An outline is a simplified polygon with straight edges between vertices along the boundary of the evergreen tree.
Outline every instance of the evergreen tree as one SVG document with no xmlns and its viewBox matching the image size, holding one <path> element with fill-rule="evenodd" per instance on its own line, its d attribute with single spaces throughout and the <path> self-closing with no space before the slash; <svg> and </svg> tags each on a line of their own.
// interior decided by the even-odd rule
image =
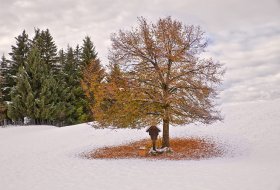
<svg viewBox="0 0 280 190">
<path fill-rule="evenodd" d="M 36 29 L 35 31 L 35 35 L 33 39 L 33 45 L 34 45 L 39 49 L 40 55 L 43 61 L 47 64 L 49 70 L 54 72 L 58 72 L 59 69 L 57 63 L 58 60 L 57 55 L 57 48 L 52 36 L 51 35 L 48 29 L 44 30 Z"/>
<path fill-rule="evenodd" d="M 66 62 L 64 68 L 64 70 L 68 71 L 69 74 L 75 74 L 76 70 L 77 70 L 75 57 L 74 56 L 74 52 L 72 47 L 68 46 L 66 56 Z M 70 76 L 69 75 L 69 79 L 70 77 L 72 78 L 74 77 Z M 76 79 L 71 79 L 74 80 Z"/>
<path fill-rule="evenodd" d="M 69 124 L 74 124 L 88 121 L 88 116 L 90 116 L 91 115 L 87 109 L 84 107 L 86 107 L 86 103 L 85 99 L 80 83 L 81 77 L 80 72 L 78 68 L 77 61 L 79 61 L 77 58 L 77 47 L 75 51 L 74 52 L 72 47 L 68 47 L 67 51 L 65 55 L 65 61 L 62 67 L 61 78 L 60 82 L 61 81 L 63 81 L 65 86 L 67 86 L 67 98 L 64 97 L 65 103 L 65 107 L 67 108 L 66 117 L 67 115 L 66 123 Z"/>
<path fill-rule="evenodd" d="M 95 50 L 95 48 L 92 41 L 91 40 L 89 36 L 86 36 L 84 40 L 83 41 L 82 51 L 81 58 L 81 66 L 84 68 L 91 63 L 91 61 L 96 59 L 97 58 L 97 54 Z"/>
<path fill-rule="evenodd" d="M 62 86 L 59 86 L 53 75 L 48 72 L 48 66 L 41 57 L 39 49 L 35 45 L 28 55 L 25 66 L 21 66 L 17 75 L 16 82 L 16 86 L 12 89 L 11 94 L 12 101 L 8 108 L 8 114 L 14 121 L 19 120 L 23 121 L 24 116 L 32 120 L 34 124 L 39 124 L 48 123 L 56 120 L 58 116 L 57 115 L 57 111 L 60 101 L 58 94 L 58 89 Z"/>
<path fill-rule="evenodd" d="M 78 97 L 77 98 L 76 90 L 79 86 L 79 79 L 77 74 L 77 70 L 76 68 L 74 55 L 73 48 L 68 46 L 67 52 L 66 55 L 66 62 L 63 67 L 63 71 L 64 77 L 63 77 L 65 84 L 68 88 L 68 94 L 66 108 L 67 106 L 67 117 L 66 122 L 70 124 L 73 124 L 77 122 L 76 107 L 75 105 Z"/>
<path fill-rule="evenodd" d="M 7 101 L 11 100 L 9 99 L 10 95 L 9 97 L 10 88 L 12 88 L 9 86 L 8 79 L 10 79 L 9 74 L 8 61 L 5 57 L 4 55 L 3 55 L 0 61 L 0 77 L 1 83 L 0 87 L 1 89 L 1 97 L 2 101 Z"/>
<path fill-rule="evenodd" d="M 0 120 L 1 124 L 6 117 L 6 106 L 5 101 L 4 103 L 1 99 L 0 102 Z M 1 92 L 0 95 L 1 97 Z"/>
<path fill-rule="evenodd" d="M 77 45 L 74 51 L 74 56 L 75 64 L 80 73 L 78 74 L 81 74 L 81 54 L 82 56 L 81 47 L 80 49 L 79 45 Z"/>
<path fill-rule="evenodd" d="M 15 77 L 19 69 L 19 67 L 24 66 L 30 47 L 30 41 L 27 34 L 26 35 L 25 29 L 22 33 L 22 34 L 15 38 L 16 40 L 16 45 L 14 45 L 12 46 L 12 50 L 9 54 L 11 58 L 11 61 L 8 61 L 9 63 L 7 67 L 7 73 L 5 81 L 6 81 L 6 92 L 3 93 L 6 101 L 10 101 L 11 98 L 10 95 L 11 88 L 16 84 Z"/>
<path fill-rule="evenodd" d="M 7 106 L 6 101 L 7 101 L 9 96 L 8 91 L 9 91 L 7 87 L 8 85 L 6 81 L 7 81 L 8 75 L 8 62 L 5 57 L 4 55 L 3 55 L 0 61 L 0 121 L 1 121 L 7 118 Z"/>
<path fill-rule="evenodd" d="M 26 34 L 25 29 L 22 33 L 22 34 L 15 38 L 16 40 L 16 45 L 14 46 L 12 46 L 12 52 L 8 54 L 11 56 L 11 66 L 13 69 L 14 74 L 15 76 L 17 72 L 19 67 L 24 65 L 24 63 L 26 60 L 30 47 L 30 41 L 28 37 L 28 34 Z"/>
<path fill-rule="evenodd" d="M 15 121 L 19 121 L 23 122 L 24 116 L 28 116 L 30 114 L 31 110 L 32 103 L 34 102 L 34 97 L 32 93 L 31 85 L 28 80 L 28 76 L 23 66 L 21 66 L 17 75 L 17 81 L 16 86 L 14 86 L 11 92 L 11 102 L 8 107 L 8 116 Z"/>
<path fill-rule="evenodd" d="M 87 36 L 83 41 L 83 45 L 81 49 L 78 44 L 75 49 L 68 47 L 67 51 L 65 54 L 65 63 L 63 64 L 62 73 L 63 77 L 62 81 L 64 81 L 66 86 L 68 86 L 69 99 L 66 101 L 68 102 L 66 105 L 68 111 L 67 114 L 69 114 L 67 121 L 70 124 L 77 123 L 86 122 L 91 120 L 92 116 L 90 109 L 88 100 L 85 95 L 80 83 L 83 73 L 82 71 L 85 69 L 92 68 L 87 66 L 97 59 L 97 53 L 95 52 L 95 48 L 90 38 Z M 97 64 L 100 64 L 99 60 Z"/>
<path fill-rule="evenodd" d="M 3 99 L 2 90 L 0 92 L 0 120 L 1 124 L 2 122 L 6 117 L 6 105 Z M 1 87 L 2 85 L 3 81 L 2 83 L 2 78 L 0 78 L 0 83 Z"/>
<path fill-rule="evenodd" d="M 59 49 L 58 56 L 58 66 L 59 64 L 61 68 L 65 63 L 66 61 L 66 57 L 63 49 L 61 49 L 60 51 Z"/>
<path fill-rule="evenodd" d="M 33 123 L 37 124 L 53 122 L 58 122 L 62 125 L 67 124 L 73 124 L 90 121 L 92 117 L 89 105 L 89 101 L 84 92 L 81 85 L 81 81 L 86 74 L 90 77 L 98 75 L 97 80 L 101 81 L 105 77 L 105 72 L 97 58 L 97 54 L 91 38 L 86 36 L 81 47 L 78 44 L 74 49 L 69 46 L 65 52 L 62 48 L 58 53 L 55 42 L 48 29 L 45 30 L 35 29 L 35 34 L 31 41 L 24 30 L 16 39 L 16 44 L 12 46 L 12 50 L 9 54 L 12 60 L 8 60 L 3 56 L 1 60 L 0 75 L 1 85 L 0 83 L 1 93 L 0 109 L 1 107 L 1 101 L 9 102 L 8 111 L 7 115 L 15 121 L 23 122 L 24 118 L 29 118 Z M 95 100 L 92 94 L 92 101 Z M 88 72 L 93 72 L 92 75 Z"/>
</svg>

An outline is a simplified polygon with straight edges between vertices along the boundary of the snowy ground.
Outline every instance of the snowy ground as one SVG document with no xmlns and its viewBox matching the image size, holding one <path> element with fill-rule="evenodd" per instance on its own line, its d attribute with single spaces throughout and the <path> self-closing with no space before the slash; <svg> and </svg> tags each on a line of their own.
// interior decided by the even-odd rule
<svg viewBox="0 0 280 190">
<path fill-rule="evenodd" d="M 280 190 L 280 100 L 252 103 L 245 103 L 233 105 L 224 105 L 222 109 L 225 119 L 223 123 L 218 123 L 211 126 L 192 126 L 171 128 L 171 136 L 195 136 L 212 138 L 218 141 L 224 146 L 231 150 L 225 158 L 214 158 L 209 160 L 193 161 L 153 161 L 132 159 L 128 160 L 89 160 L 83 159 L 78 156 L 81 152 L 104 146 L 120 144 L 126 141 L 137 140 L 148 136 L 144 130 L 108 130 L 94 129 L 86 124 L 61 128 L 57 128 L 50 126 L 29 126 L 0 128 L 0 190 L 82 190 L 86 189 L 95 190 L 142 190 L 146 189 L 175 190 L 274 190 Z"/>
</svg>

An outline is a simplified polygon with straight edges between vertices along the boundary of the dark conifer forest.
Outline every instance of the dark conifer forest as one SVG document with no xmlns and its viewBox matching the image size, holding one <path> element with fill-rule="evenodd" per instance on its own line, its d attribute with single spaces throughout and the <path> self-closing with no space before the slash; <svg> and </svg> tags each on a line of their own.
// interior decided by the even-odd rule
<svg viewBox="0 0 280 190">
<path fill-rule="evenodd" d="M 92 114 L 89 107 L 87 99 L 80 84 L 83 76 L 83 70 L 93 61 L 98 60 L 96 50 L 90 37 L 86 36 L 83 40 L 83 44 L 72 47 L 69 46 L 65 49 L 58 49 L 58 48 L 49 30 L 35 29 L 34 34 L 30 35 L 24 30 L 19 36 L 15 37 L 16 41 L 11 47 L 9 55 L 2 55 L 1 59 L 0 76 L 1 83 L 0 117 L 1 125 L 12 124 L 18 125 L 27 124 L 34 124 L 38 125 L 43 124 L 62 126 L 87 122 L 92 120 Z"/>
</svg>

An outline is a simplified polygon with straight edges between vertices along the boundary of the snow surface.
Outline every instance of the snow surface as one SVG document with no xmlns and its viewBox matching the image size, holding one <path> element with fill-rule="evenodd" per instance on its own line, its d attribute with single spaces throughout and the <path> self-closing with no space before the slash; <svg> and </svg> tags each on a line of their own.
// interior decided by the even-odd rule
<svg viewBox="0 0 280 190">
<path fill-rule="evenodd" d="M 222 112 L 225 117 L 224 122 L 217 123 L 210 126 L 194 125 L 182 127 L 171 128 L 171 137 L 202 137 L 214 139 L 229 151 L 225 157 L 196 161 L 157 161 L 134 159 L 110 160 L 89 160 L 79 157 L 80 153 L 104 146 L 121 144 L 130 141 L 148 137 L 144 129 L 140 130 L 122 129 L 117 130 L 105 129 L 95 129 L 86 124 L 58 128 L 50 126 L 28 126 L 0 128 L 0 190 L 105 190 L 142 190 L 146 189 L 177 190 L 280 190 L 280 99 L 272 101 L 226 105 L 222 106 Z"/>
</svg>

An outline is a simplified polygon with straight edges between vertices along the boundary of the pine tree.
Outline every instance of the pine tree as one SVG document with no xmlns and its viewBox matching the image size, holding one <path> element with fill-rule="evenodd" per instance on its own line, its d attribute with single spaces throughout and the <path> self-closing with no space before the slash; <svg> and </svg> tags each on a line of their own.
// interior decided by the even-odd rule
<svg viewBox="0 0 280 190">
<path fill-rule="evenodd" d="M 59 49 L 58 56 L 58 66 L 59 64 L 61 68 L 65 63 L 66 61 L 66 57 L 63 49 L 61 49 L 60 51 Z"/>
<path fill-rule="evenodd" d="M 0 69 L 2 100 L 9 102 L 8 111 L 7 115 L 15 121 L 23 122 L 24 118 L 30 118 L 32 123 L 39 124 L 53 122 L 58 122 L 62 125 L 69 124 L 73 124 L 90 121 L 92 117 L 89 105 L 89 101 L 84 92 L 81 85 L 81 81 L 84 75 L 86 69 L 89 76 L 91 71 L 94 75 L 99 74 L 98 80 L 101 81 L 104 77 L 104 70 L 101 66 L 99 61 L 92 41 L 88 36 L 84 38 L 82 46 L 77 45 L 74 49 L 70 47 L 65 51 L 62 48 L 58 53 L 55 42 L 48 29 L 45 30 L 35 29 L 35 34 L 32 40 L 29 40 L 28 36 L 24 30 L 16 39 L 16 44 L 12 46 L 12 50 L 9 54 L 12 60 L 6 60 L 3 55 Z"/>
<path fill-rule="evenodd" d="M 89 36 L 86 36 L 84 40 L 83 41 L 82 51 L 81 58 L 81 66 L 84 68 L 91 63 L 91 61 L 96 59 L 97 58 L 97 54 L 95 50 L 95 48 L 92 41 L 91 40 Z"/>
<path fill-rule="evenodd" d="M 9 91 L 7 85 L 8 87 L 7 81 L 6 83 L 8 76 L 8 62 L 5 57 L 4 55 L 3 55 L 0 61 L 0 121 L 1 121 L 7 118 L 7 106 L 6 101 L 7 101 L 9 96 L 8 91 Z"/>
<path fill-rule="evenodd" d="M 81 47 L 80 49 L 79 45 L 77 45 L 74 51 L 74 56 L 75 64 L 80 73 L 78 74 L 81 74 L 81 54 L 82 56 Z"/>
<path fill-rule="evenodd" d="M 23 122 L 24 117 L 30 115 L 31 109 L 32 103 L 34 102 L 34 98 L 32 92 L 31 86 L 28 80 L 28 76 L 23 66 L 21 66 L 18 73 L 17 74 L 17 81 L 16 86 L 14 86 L 11 92 L 11 102 L 8 107 L 8 116 L 15 121 L 19 121 Z"/>
<path fill-rule="evenodd" d="M 61 112 L 65 112 L 64 102 L 62 98 L 66 97 L 65 90 L 63 89 L 64 87 L 60 85 L 52 73 L 51 75 L 46 76 L 42 83 L 42 87 L 40 91 L 40 95 L 38 103 L 38 107 L 39 113 L 37 117 L 38 118 L 40 118 L 40 124 L 54 124 L 58 122 L 59 121 L 63 121 L 63 119 L 59 116 L 61 116 Z"/>
<path fill-rule="evenodd" d="M 51 35 L 48 29 L 44 30 L 36 29 L 35 31 L 35 35 L 32 41 L 34 47 L 34 45 L 39 49 L 40 55 L 43 60 L 47 65 L 49 70 L 57 73 L 59 69 L 57 63 L 58 60 L 57 55 L 57 48 L 52 36 Z"/>
<path fill-rule="evenodd" d="M 27 34 L 26 35 L 25 29 L 22 33 L 22 34 L 15 38 L 16 40 L 16 45 L 13 45 L 12 48 L 12 52 L 8 54 L 11 56 L 11 61 L 8 61 L 8 63 L 6 79 L 5 79 L 7 84 L 6 88 L 6 92 L 4 92 L 5 99 L 6 101 L 10 101 L 11 98 L 10 95 L 11 88 L 15 85 L 16 81 L 15 82 L 15 77 L 21 66 L 24 66 L 30 47 L 30 41 Z"/>
<path fill-rule="evenodd" d="M 85 107 L 87 106 L 83 92 L 80 83 L 81 77 L 80 71 L 78 67 L 77 61 L 79 61 L 77 55 L 79 49 L 77 47 L 75 51 L 72 50 L 74 49 L 70 47 L 69 46 L 65 55 L 65 61 L 62 67 L 61 78 L 60 82 L 61 81 L 63 81 L 65 86 L 67 86 L 67 98 L 64 97 L 65 103 L 65 107 L 67 108 L 67 112 L 65 113 L 66 121 L 67 124 L 74 124 L 88 121 L 90 115 L 91 115 L 87 108 Z"/>
<path fill-rule="evenodd" d="M 2 101 L 0 101 L 0 122 L 4 124 L 3 120 L 6 118 L 6 106 L 4 102 Z"/>
<path fill-rule="evenodd" d="M 11 94 L 12 101 L 8 108 L 8 114 L 14 121 L 19 120 L 23 121 L 24 117 L 30 118 L 33 124 L 39 124 L 48 123 L 57 119 L 57 111 L 60 100 L 58 93 L 58 89 L 62 86 L 59 86 L 56 80 L 52 74 L 48 70 L 48 66 L 41 57 L 39 49 L 35 45 L 28 55 L 25 66 L 21 66 L 17 75 L 16 82 L 16 86 L 12 89 Z"/>
<path fill-rule="evenodd" d="M 77 123 L 86 122 L 91 120 L 92 116 L 90 109 L 88 100 L 81 86 L 80 82 L 82 78 L 84 68 L 88 69 L 90 64 L 97 59 L 97 53 L 95 52 L 95 48 L 91 39 L 87 35 L 83 41 L 83 45 L 81 49 L 78 44 L 75 49 L 68 47 L 67 51 L 65 54 L 65 60 L 66 60 L 62 69 L 63 70 L 62 75 L 64 76 L 62 80 L 68 88 L 68 93 L 71 95 L 67 101 L 68 112 L 66 113 L 70 114 L 68 118 L 71 118 L 66 121 L 70 124 Z M 98 62 L 100 65 L 99 61 Z"/>
<path fill-rule="evenodd" d="M 22 34 L 15 38 L 16 40 L 16 45 L 14 46 L 12 46 L 12 52 L 8 54 L 11 56 L 11 66 L 14 70 L 13 69 L 14 74 L 13 72 L 14 76 L 17 72 L 19 67 L 24 65 L 24 63 L 26 60 L 30 47 L 30 41 L 28 37 L 28 34 L 26 34 L 25 29 L 22 33 Z"/>
<path fill-rule="evenodd" d="M 2 90 L 0 92 L 0 120 L 1 124 L 2 122 L 6 117 L 6 113 L 7 107 L 3 99 Z M 2 78 L 0 78 L 0 83 L 1 87 L 2 85 L 3 81 L 2 83 Z"/>
<path fill-rule="evenodd" d="M 0 84 L 1 92 L 2 97 L 1 95 L 1 97 L 3 101 L 8 101 L 10 100 L 9 95 L 10 89 L 11 87 L 9 86 L 8 79 L 10 78 L 9 75 L 8 61 L 5 57 L 4 55 L 3 55 L 0 61 L 0 74 L 1 86 Z"/>
<path fill-rule="evenodd" d="M 75 90 L 77 87 L 77 81 L 76 68 L 75 63 L 73 50 L 72 48 L 68 46 L 67 51 L 65 56 L 66 60 L 64 65 L 62 67 L 63 73 L 62 71 L 63 77 L 63 81 L 65 86 L 67 86 L 68 93 L 67 100 L 65 97 L 65 107 L 67 108 L 66 117 L 66 123 L 69 124 L 74 124 L 77 119 L 76 120 L 75 111 L 75 107 L 74 102 L 75 104 L 76 98 Z"/>
</svg>

